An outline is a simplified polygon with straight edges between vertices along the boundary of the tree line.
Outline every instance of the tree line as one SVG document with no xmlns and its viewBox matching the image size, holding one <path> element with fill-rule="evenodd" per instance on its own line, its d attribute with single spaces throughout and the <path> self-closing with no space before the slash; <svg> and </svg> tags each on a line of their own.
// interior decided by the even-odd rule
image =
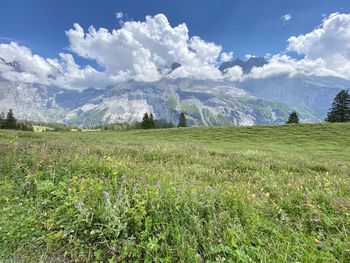
<svg viewBox="0 0 350 263">
<path fill-rule="evenodd" d="M 146 113 L 145 113 L 142 120 L 141 124 L 141 128 L 146 129 L 150 129 L 157 128 L 157 120 L 154 120 L 153 114 L 151 112 L 150 114 Z M 187 127 L 187 121 L 184 112 L 181 112 L 179 116 L 179 119 L 177 127 Z M 174 125 L 173 124 L 170 128 L 174 127 Z"/>
<path fill-rule="evenodd" d="M 96 125 L 88 126 L 86 127 L 90 130 L 98 129 L 102 130 L 115 131 L 119 131 L 135 129 L 160 129 L 180 127 L 187 127 L 187 122 L 186 117 L 184 111 L 179 114 L 178 124 L 176 126 L 173 122 L 162 119 L 156 119 L 153 114 L 154 113 L 149 113 L 145 112 L 142 119 L 143 120 L 130 123 L 124 122 L 100 124 Z"/>
<path fill-rule="evenodd" d="M 142 129 L 146 129 L 165 128 L 171 128 L 175 127 L 173 123 L 162 120 L 155 120 L 153 115 L 154 114 L 150 113 L 151 114 L 145 113 L 142 119 L 142 122 L 139 124 Z M 187 127 L 187 121 L 184 112 L 181 112 L 179 116 L 178 124 L 177 127 Z"/>
<path fill-rule="evenodd" d="M 350 96 L 347 90 L 342 90 L 336 95 L 330 108 L 327 114 L 327 118 L 324 120 L 327 122 L 350 122 Z M 289 117 L 286 123 L 289 124 L 295 123 L 295 124 L 299 123 L 299 118 L 296 111 L 292 111 L 294 112 L 290 113 Z"/>
<path fill-rule="evenodd" d="M 25 121 L 18 121 L 15 117 L 13 112 L 10 108 L 6 115 L 2 112 L 0 115 L 0 128 L 3 129 L 23 130 L 24 131 L 34 131 L 33 125 L 29 122 Z"/>
</svg>

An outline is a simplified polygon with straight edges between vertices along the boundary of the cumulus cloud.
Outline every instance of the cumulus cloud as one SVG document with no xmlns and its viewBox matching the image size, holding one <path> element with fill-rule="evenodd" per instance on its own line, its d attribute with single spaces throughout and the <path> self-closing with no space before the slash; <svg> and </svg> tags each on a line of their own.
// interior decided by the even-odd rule
<svg viewBox="0 0 350 263">
<path fill-rule="evenodd" d="M 341 77 L 346 79 L 350 79 L 350 14 L 334 13 L 324 19 L 321 25 L 308 33 L 297 36 L 291 36 L 288 40 L 288 45 L 286 54 L 279 54 L 272 56 L 268 64 L 263 67 L 253 69 L 249 77 L 258 78 L 262 78 L 282 74 L 290 74 L 288 75 L 300 74 L 322 76 L 332 76 Z M 303 56 L 303 58 L 298 60 L 293 58 L 287 54 L 293 52 Z"/>
<path fill-rule="evenodd" d="M 116 14 L 116 18 L 119 20 L 123 18 L 124 16 L 125 15 L 121 12 L 117 12 Z"/>
<path fill-rule="evenodd" d="M 99 72 L 89 65 L 83 68 L 76 63 L 72 55 L 64 53 L 60 53 L 60 60 L 49 61 L 56 66 L 62 73 L 50 82 L 53 84 L 63 87 L 68 88 L 74 87 L 76 89 L 84 89 L 89 87 L 102 88 L 115 82 L 108 76 L 103 72 Z"/>
<path fill-rule="evenodd" d="M 350 79 L 350 14 L 333 13 L 328 17 L 324 19 L 322 24 L 309 33 L 297 36 L 293 36 L 288 39 L 289 44 L 287 49 L 298 53 L 304 55 L 306 60 L 322 60 L 324 64 L 325 69 L 337 72 L 337 74 L 346 78 Z"/>
<path fill-rule="evenodd" d="M 264 78 L 284 74 L 290 75 L 301 74 L 323 76 L 336 76 L 350 79 L 350 14 L 344 14 L 334 13 L 324 19 L 322 24 L 309 33 L 289 38 L 286 52 L 274 55 L 269 54 L 265 56 L 270 63 L 258 68 L 253 68 L 249 75 L 244 75 L 241 68 L 237 66 L 229 69 L 223 75 L 217 68 L 220 63 L 233 60 L 233 52 L 223 52 L 221 46 L 204 40 L 197 36 L 190 37 L 186 24 L 171 26 L 165 15 L 159 14 L 153 17 L 147 16 L 145 21 L 127 21 L 120 24 L 120 28 L 112 30 L 90 26 L 86 31 L 77 22 L 66 32 L 69 42 L 69 53 L 61 53 L 58 58 L 44 58 L 31 52 L 31 50 L 14 42 L 6 44 L 0 44 L 0 77 L 13 81 L 55 85 L 66 88 L 83 89 L 89 87 L 103 88 L 108 85 L 130 80 L 147 82 L 158 81 L 166 75 L 172 78 L 184 78 L 241 81 L 247 78 Z M 88 65 L 83 67 L 75 63 L 74 56 L 78 56 L 97 63 L 100 70 Z M 292 51 L 302 55 L 303 59 L 294 59 L 291 55 Z M 120 19 L 124 19 L 124 14 L 117 12 L 116 17 Z M 174 63 L 180 65 L 173 70 L 169 70 Z M 255 56 L 246 54 L 247 59 Z"/>
<path fill-rule="evenodd" d="M 286 22 L 292 19 L 292 16 L 290 14 L 286 14 L 281 17 L 281 19 L 284 21 L 282 22 Z"/>
<path fill-rule="evenodd" d="M 33 54 L 27 47 L 21 46 L 14 42 L 9 43 L 11 44 L 0 44 L 0 77 L 13 82 L 36 83 L 50 85 L 55 85 L 66 88 L 83 89 L 89 87 L 93 87 L 102 88 L 114 82 L 105 73 L 96 71 L 92 66 L 87 66 L 83 68 L 76 64 L 72 55 L 70 54 L 60 53 L 60 58 L 50 59 L 51 58 L 46 59 L 36 54 Z"/>
<path fill-rule="evenodd" d="M 91 86 L 98 87 L 124 81 L 131 80 L 149 82 L 160 80 L 165 74 L 169 73 L 169 68 L 174 63 L 178 63 L 182 66 L 172 71 L 170 77 L 175 78 L 183 77 L 201 79 L 219 79 L 223 77 L 216 66 L 221 60 L 228 60 L 232 58 L 232 53 L 224 53 L 221 46 L 205 41 L 197 36 L 189 37 L 189 31 L 185 23 L 172 27 L 165 15 L 159 14 L 153 17 L 147 16 L 145 21 L 129 21 L 122 23 L 120 28 L 110 31 L 104 28 L 97 29 L 91 25 L 86 32 L 77 22 L 66 32 L 69 42 L 69 50 L 72 54 L 61 53 L 58 58 L 46 59 L 33 53 L 27 48 L 16 43 L 0 44 L 0 58 L 4 58 L 0 62 L 0 73 L 2 77 L 14 81 L 32 82 L 58 85 L 63 87 L 80 89 Z M 96 62 L 104 71 L 98 71 L 91 66 L 81 67 L 75 63 L 73 54 Z M 8 64 L 15 60 L 23 66 L 21 73 Z M 124 13 L 118 12 L 115 17 L 120 20 L 124 17 Z"/>
<path fill-rule="evenodd" d="M 229 68 L 226 70 L 225 71 L 225 78 L 233 82 L 242 80 L 243 75 L 243 71 L 241 67 L 239 66 L 235 66 L 231 68 Z"/>
<path fill-rule="evenodd" d="M 174 62 L 182 65 L 174 71 L 172 76 L 184 76 L 196 78 L 201 78 L 208 76 L 207 78 L 212 78 L 220 75 L 218 70 L 215 66 L 222 52 L 222 47 L 215 44 L 207 42 L 196 36 L 190 38 L 186 24 L 181 24 L 172 28 L 165 15 L 159 14 L 153 17 L 147 16 L 144 22 L 129 21 L 124 23 L 121 28 L 110 31 L 104 28 L 96 29 L 91 26 L 86 33 L 79 24 L 74 24 L 74 27 L 66 32 L 70 45 L 70 50 L 82 57 L 96 61 L 102 67 L 106 69 L 107 74 L 115 78 L 123 76 L 139 81 L 154 81 L 159 80 L 162 76 L 163 69 L 170 67 Z"/>
<path fill-rule="evenodd" d="M 0 44 L 0 60 L 1 70 L 0 72 L 1 76 L 7 79 L 18 81 L 31 82 L 35 82 L 43 84 L 48 84 L 48 78 L 54 74 L 56 69 L 50 62 L 38 55 L 32 54 L 31 50 L 14 42 L 9 43 L 11 44 Z"/>
<path fill-rule="evenodd" d="M 233 52 L 227 52 L 229 53 L 225 52 L 222 52 L 220 58 L 221 63 L 226 62 L 228 62 L 232 60 L 233 56 Z"/>
</svg>

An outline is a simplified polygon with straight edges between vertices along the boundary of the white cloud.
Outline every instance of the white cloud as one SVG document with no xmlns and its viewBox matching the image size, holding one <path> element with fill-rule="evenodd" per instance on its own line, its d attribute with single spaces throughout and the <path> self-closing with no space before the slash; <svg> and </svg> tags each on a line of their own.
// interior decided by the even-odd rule
<svg viewBox="0 0 350 263">
<path fill-rule="evenodd" d="M 265 60 L 269 60 L 272 56 L 272 54 L 270 53 L 266 53 L 264 56 Z"/>
<path fill-rule="evenodd" d="M 322 24 L 309 33 L 297 36 L 293 36 L 288 39 L 289 44 L 288 51 L 293 51 L 298 53 L 304 55 L 306 60 L 312 60 L 323 59 L 325 71 L 326 70 L 334 71 L 339 75 L 344 77 L 350 79 L 350 14 L 344 14 L 334 13 L 324 19 Z"/>
<path fill-rule="evenodd" d="M 288 39 L 289 44 L 287 48 L 287 52 L 294 52 L 304 56 L 301 60 L 294 59 L 285 54 L 278 54 L 271 57 L 268 64 L 263 67 L 253 69 L 251 73 L 248 77 L 259 78 L 263 78 L 275 75 L 284 74 L 302 74 L 320 76 L 333 76 L 345 78 L 350 80 L 350 14 L 334 13 L 324 19 L 322 23 L 311 32 L 297 36 L 293 36 Z"/>
<path fill-rule="evenodd" d="M 234 67 L 226 69 L 225 71 L 225 75 L 226 79 L 230 80 L 231 81 L 240 81 L 242 79 L 243 75 L 243 71 L 241 67 L 239 66 L 234 66 Z"/>
<path fill-rule="evenodd" d="M 196 78 L 201 78 L 206 74 L 210 77 L 217 76 L 219 72 L 215 66 L 215 64 L 220 56 L 222 50 L 221 46 L 206 42 L 200 38 L 196 36 L 189 38 L 187 24 L 181 24 L 175 27 L 170 25 L 165 15 L 159 14 L 153 17 L 147 16 L 146 21 L 142 22 L 129 21 L 124 23 L 120 29 L 109 31 L 103 28 L 96 30 L 92 25 L 86 33 L 79 24 L 74 24 L 74 27 L 66 32 L 70 43 L 70 49 L 78 55 L 88 59 L 95 60 L 98 64 L 106 69 L 107 74 L 116 78 L 121 75 L 126 76 L 130 79 L 141 81 L 155 81 L 160 79 L 163 68 L 168 67 L 174 63 L 180 63 L 182 67 L 176 70 L 178 75 Z"/>
<path fill-rule="evenodd" d="M 226 71 L 224 75 L 217 68 L 217 64 L 232 60 L 233 52 L 223 52 L 221 46 L 214 43 L 207 42 L 197 36 L 189 37 L 189 31 L 185 23 L 172 27 L 164 14 L 159 14 L 153 17 L 147 16 L 144 22 L 130 21 L 121 23 L 121 27 L 112 31 L 102 28 L 97 29 L 92 26 L 88 28 L 87 32 L 77 23 L 66 32 L 69 42 L 70 54 L 62 52 L 58 58 L 48 59 L 32 53 L 30 49 L 13 42 L 6 44 L 0 44 L 0 76 L 11 81 L 57 85 L 66 88 L 83 89 L 89 87 L 101 88 L 121 82 L 131 80 L 148 82 L 157 81 L 169 73 L 169 67 L 175 62 L 182 65 L 172 71 L 169 77 L 174 78 L 186 78 L 239 81 L 248 78 L 265 78 L 282 74 L 302 74 L 322 76 L 337 76 L 350 79 L 350 14 L 344 14 L 334 13 L 323 20 L 322 24 L 309 33 L 289 38 L 287 50 L 282 54 L 272 55 L 268 53 L 265 57 L 269 60 L 269 64 L 259 68 L 253 68 L 250 74 L 244 76 L 240 67 L 234 67 Z M 81 67 L 75 62 L 73 54 L 95 62 L 103 69 L 99 71 L 91 66 Z M 305 57 L 301 59 L 293 59 L 288 52 L 295 52 Z M 116 17 L 123 18 L 124 14 L 116 14 Z M 247 59 L 255 56 L 248 54 Z"/>
<path fill-rule="evenodd" d="M 73 87 L 77 89 L 83 89 L 91 87 L 99 88 L 103 88 L 113 83 L 113 80 L 108 77 L 104 72 L 100 72 L 96 70 L 90 66 L 87 66 L 83 68 L 76 64 L 72 55 L 64 53 L 60 53 L 60 61 L 56 60 L 51 63 L 57 63 L 56 65 L 60 70 L 63 74 L 59 76 L 55 79 L 51 81 L 53 84 L 70 89 L 69 88 Z"/>
<path fill-rule="evenodd" d="M 255 55 L 250 54 L 246 54 L 245 57 L 246 61 L 247 60 L 251 58 L 255 58 Z"/>
<path fill-rule="evenodd" d="M 286 14 L 281 17 L 281 19 L 284 21 L 282 22 L 286 22 L 292 19 L 292 16 L 290 14 Z"/>
<path fill-rule="evenodd" d="M 227 52 L 229 53 L 225 52 L 222 52 L 220 58 L 221 63 L 224 62 L 228 62 L 232 60 L 233 56 L 233 52 Z"/>
<path fill-rule="evenodd" d="M 122 12 L 117 12 L 116 15 L 115 15 L 118 20 L 123 19 L 124 15 Z"/>
<path fill-rule="evenodd" d="M 271 57 L 268 64 L 267 64 L 262 67 L 254 67 L 251 71 L 245 78 L 256 78 L 254 79 L 266 78 L 281 75 L 286 75 L 293 76 L 297 74 L 309 75 L 320 76 L 333 76 L 342 77 L 339 73 L 333 70 L 326 68 L 326 63 L 322 58 L 314 59 L 310 59 L 306 58 L 299 60 L 294 59 L 287 55 L 278 54 Z"/>
<path fill-rule="evenodd" d="M 2 64 L 0 73 L 2 77 L 12 80 L 17 81 L 31 82 L 35 82 L 43 84 L 48 84 L 48 78 L 52 75 L 57 73 L 57 69 L 45 59 L 38 55 L 34 54 L 27 48 L 23 46 L 19 46 L 16 42 L 12 42 L 8 44 L 0 44 L 0 64 Z"/>
<path fill-rule="evenodd" d="M 92 86 L 101 88 L 107 85 L 129 80 L 150 82 L 159 80 L 167 73 L 170 66 L 174 63 L 180 63 L 182 66 L 173 71 L 170 77 L 176 78 L 183 77 L 202 79 L 221 79 L 222 75 L 216 66 L 222 59 L 228 59 L 232 57 L 232 53 L 223 53 L 221 46 L 207 42 L 196 36 L 190 38 L 186 24 L 182 24 L 172 27 L 164 14 L 159 14 L 153 17 L 147 16 L 144 22 L 130 21 L 121 24 L 121 28 L 110 31 L 103 28 L 96 29 L 91 25 L 86 33 L 77 22 L 66 32 L 69 42 L 69 50 L 77 55 L 87 59 L 95 61 L 102 67 L 104 71 L 98 71 L 91 66 L 81 67 L 76 64 L 72 55 L 61 53 L 59 58 L 47 59 L 33 53 L 27 48 L 16 43 L 0 44 L 0 55 L 6 62 L 0 61 L 0 73 L 2 77 L 14 81 L 34 82 L 45 84 L 52 84 L 68 88 L 81 89 Z M 23 72 L 19 72 L 5 63 L 17 61 L 23 65 Z M 116 17 L 120 19 L 124 17 L 124 13 L 116 13 Z"/>
<path fill-rule="evenodd" d="M 72 55 L 61 53 L 59 59 L 45 59 L 37 54 L 33 54 L 29 49 L 14 42 L 9 43 L 11 44 L 0 44 L 0 76 L 5 79 L 15 82 L 35 83 L 51 85 L 55 85 L 67 88 L 83 89 L 91 86 L 99 88 L 105 87 L 113 82 L 105 73 L 97 71 L 90 66 L 82 68 L 76 64 Z"/>
</svg>

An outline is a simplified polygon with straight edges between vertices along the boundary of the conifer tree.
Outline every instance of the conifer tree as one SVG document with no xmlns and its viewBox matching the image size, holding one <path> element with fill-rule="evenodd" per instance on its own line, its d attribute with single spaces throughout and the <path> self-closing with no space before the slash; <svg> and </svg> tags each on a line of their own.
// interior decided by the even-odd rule
<svg viewBox="0 0 350 263">
<path fill-rule="evenodd" d="M 152 113 L 150 113 L 149 118 L 149 125 L 148 125 L 150 129 L 154 129 L 155 127 L 155 121 Z"/>
<path fill-rule="evenodd" d="M 349 122 L 350 120 L 350 95 L 349 95 L 347 90 L 341 90 L 335 97 L 332 104 L 330 109 L 327 115 L 326 121 L 329 122 Z"/>
<path fill-rule="evenodd" d="M 0 118 L 0 129 L 3 128 L 5 120 L 5 114 L 2 112 L 1 111 Z"/>
<path fill-rule="evenodd" d="M 187 127 L 187 122 L 184 112 L 181 112 L 180 117 L 179 115 L 179 120 L 178 127 Z"/>
<path fill-rule="evenodd" d="M 143 129 L 148 129 L 149 123 L 149 118 L 148 113 L 145 113 L 142 120 L 141 127 Z"/>
<path fill-rule="evenodd" d="M 293 123 L 297 124 L 299 123 L 299 119 L 297 114 L 296 111 L 292 111 L 294 112 L 290 113 L 287 123 L 287 124 L 291 124 Z"/>
<path fill-rule="evenodd" d="M 4 128 L 7 129 L 17 129 L 17 121 L 15 117 L 14 116 L 12 109 L 11 108 L 7 114 L 7 116 L 4 123 Z"/>
</svg>

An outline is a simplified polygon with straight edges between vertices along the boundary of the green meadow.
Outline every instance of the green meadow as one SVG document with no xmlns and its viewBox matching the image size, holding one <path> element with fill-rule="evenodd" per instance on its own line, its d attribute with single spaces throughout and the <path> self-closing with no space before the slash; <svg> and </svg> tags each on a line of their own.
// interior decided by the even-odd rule
<svg viewBox="0 0 350 263">
<path fill-rule="evenodd" d="M 0 131 L 0 262 L 350 262 L 350 124 L 297 125 L 241 127 L 207 127 L 152 130 L 136 130 L 113 132 L 32 132 Z"/>
</svg>

